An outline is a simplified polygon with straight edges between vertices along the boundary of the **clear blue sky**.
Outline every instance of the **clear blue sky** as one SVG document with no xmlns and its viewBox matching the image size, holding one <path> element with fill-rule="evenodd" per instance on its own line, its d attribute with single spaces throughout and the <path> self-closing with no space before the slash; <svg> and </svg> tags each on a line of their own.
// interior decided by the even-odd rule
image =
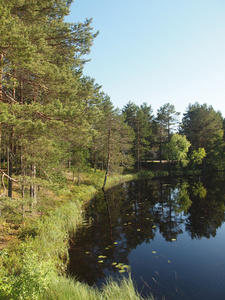
<svg viewBox="0 0 225 300">
<path fill-rule="evenodd" d="M 95 78 L 96 82 L 101 85 L 104 92 L 109 95 L 114 106 L 121 108 L 130 100 L 139 105 L 145 102 L 152 106 L 155 116 L 160 106 L 168 102 L 174 105 L 177 111 L 184 113 L 189 103 L 193 104 L 197 102 L 212 105 L 215 110 L 220 110 L 225 118 L 225 0 L 116 0 L 112 1 L 106 0 L 74 0 L 67 21 L 74 22 L 83 21 L 87 18 L 93 18 L 93 24 L 94 31 L 100 30 L 99 36 L 95 39 L 90 56 L 91 61 L 84 67 L 84 74 Z"/>
</svg>

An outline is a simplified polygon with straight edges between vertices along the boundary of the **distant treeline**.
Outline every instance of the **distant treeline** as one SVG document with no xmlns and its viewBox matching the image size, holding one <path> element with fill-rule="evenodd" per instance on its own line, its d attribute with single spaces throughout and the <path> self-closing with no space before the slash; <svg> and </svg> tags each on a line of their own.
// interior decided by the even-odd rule
<svg viewBox="0 0 225 300">
<path fill-rule="evenodd" d="M 3 193 L 8 183 L 8 196 L 12 197 L 12 184 L 15 172 L 20 183 L 21 191 L 24 196 L 26 186 L 30 185 L 29 192 L 31 198 L 36 198 L 36 189 L 38 178 L 40 183 L 41 178 L 58 181 L 63 180 L 63 171 L 69 167 L 74 173 L 78 173 L 87 167 L 98 168 L 112 172 L 122 172 L 133 169 L 134 164 L 140 170 L 142 161 L 153 159 L 167 159 L 183 161 L 191 159 L 193 163 L 201 163 L 205 156 L 204 162 L 215 168 L 224 168 L 224 121 L 222 115 L 210 106 L 197 104 L 189 105 L 181 123 L 177 122 L 179 114 L 174 106 L 168 103 L 159 108 L 155 117 L 151 107 L 146 102 L 139 106 L 129 102 L 121 111 L 113 106 L 108 95 L 101 91 L 101 86 L 92 78 L 83 75 L 83 67 L 86 62 L 85 55 L 90 53 L 91 46 L 98 33 L 93 33 L 90 18 L 81 23 L 67 23 L 64 19 L 69 13 L 71 1 L 57 0 L 59 1 L 9 0 L 1 4 L 0 35 L 0 147 L 1 176 L 5 178 L 1 182 Z"/>
</svg>

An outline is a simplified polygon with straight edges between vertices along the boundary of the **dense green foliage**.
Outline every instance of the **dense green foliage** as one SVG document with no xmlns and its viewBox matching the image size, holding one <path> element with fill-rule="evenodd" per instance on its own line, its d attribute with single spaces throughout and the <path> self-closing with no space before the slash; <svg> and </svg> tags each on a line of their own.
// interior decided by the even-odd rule
<svg viewBox="0 0 225 300">
<path fill-rule="evenodd" d="M 218 168 L 223 166 L 224 150 L 224 142 L 223 138 L 224 134 L 223 123 L 223 119 L 221 113 L 214 110 L 212 106 L 202 105 L 196 103 L 193 105 L 189 105 L 187 111 L 184 115 L 182 122 L 181 132 L 186 135 L 191 144 L 191 150 L 194 151 L 194 150 L 198 151 L 199 148 L 204 148 L 206 155 L 207 160 L 210 165 Z"/>
<path fill-rule="evenodd" d="M 164 148 L 165 156 L 168 160 L 172 160 L 173 161 L 175 160 L 179 162 L 184 165 L 186 164 L 187 159 L 187 155 L 190 145 L 191 145 L 184 135 L 181 135 L 177 133 L 175 133 L 171 138 L 170 142 L 166 144 Z"/>
<path fill-rule="evenodd" d="M 40 237 L 22 245 L 14 253 L 19 252 L 23 260 L 18 262 L 18 270 L 12 262 L 12 270 L 4 270 L 5 265 L 10 266 L 11 262 L 7 252 L 2 252 L 3 264 L 0 269 L 0 285 L 4 282 L 1 292 L 5 299 L 16 299 L 18 294 L 27 299 L 38 290 L 45 291 L 50 279 L 59 273 L 64 255 L 69 231 L 76 226 L 69 218 L 70 214 L 81 209 L 79 205 L 73 208 L 74 203 L 68 203 L 64 212 L 56 210 L 52 215 L 46 210 L 51 207 L 50 197 L 43 197 L 43 191 L 47 185 L 50 191 L 62 191 L 66 181 L 66 173 L 70 171 L 73 175 L 73 183 L 80 183 L 80 172 L 94 169 L 96 174 L 99 168 L 109 174 L 121 173 L 134 170 L 133 165 L 139 172 L 143 167 L 143 163 L 153 159 L 161 160 L 165 159 L 190 162 L 189 167 L 194 168 L 203 161 L 205 165 L 224 168 L 224 122 L 220 113 L 215 111 L 211 106 L 195 104 L 188 107 L 181 124 L 177 123 L 179 114 L 172 105 L 168 103 L 159 108 L 155 118 L 151 106 L 145 103 L 139 106 L 130 101 L 121 111 L 115 108 L 107 95 L 101 91 L 101 87 L 94 79 L 83 74 L 83 66 L 87 62 L 86 55 L 90 53 L 92 45 L 98 34 L 93 32 L 90 19 L 76 23 L 67 23 L 64 18 L 68 15 L 72 0 L 0 0 L 1 9 L 0 14 L 0 187 L 1 205 L 6 210 L 4 223 L 10 223 L 12 213 L 17 223 L 23 222 L 26 207 L 33 211 L 35 205 L 40 210 L 35 213 L 42 215 L 50 214 L 52 224 L 47 224 L 47 219 L 41 219 L 37 225 L 38 229 L 32 228 L 27 235 Z M 48 228 L 55 239 L 50 245 L 45 241 L 51 238 L 41 233 Z M 41 249 L 43 257 L 48 254 L 52 257 L 44 260 L 38 265 Z M 12 202 L 8 203 L 9 198 L 18 198 L 14 207 Z M 38 206 L 44 199 L 50 202 L 45 206 Z M 59 225 L 59 232 L 52 229 L 53 223 Z M 27 290 L 26 280 L 35 283 Z M 49 292 L 45 299 L 57 299 Z M 66 224 L 67 217 L 71 221 L 70 228 Z M 97 187 L 102 187 L 103 182 L 102 178 Z M 180 134 L 175 133 L 180 124 Z M 38 278 L 40 285 L 35 287 Z M 67 195 L 61 195 L 68 200 Z M 58 286 L 56 281 L 52 286 Z M 104 299 L 111 299 L 108 295 Z"/>
<path fill-rule="evenodd" d="M 173 105 L 167 103 L 159 108 L 155 118 L 151 107 L 145 103 L 139 106 L 131 102 L 124 106 L 122 112 L 113 107 L 109 97 L 101 91 L 101 86 L 90 77 L 84 76 L 82 70 L 85 63 L 85 55 L 90 53 L 91 46 L 98 33 L 92 33 L 91 19 L 86 20 L 82 23 L 67 23 L 64 19 L 69 13 L 71 1 L 62 0 L 56 1 L 49 0 L 43 1 L 31 0 L 27 1 L 23 0 L 18 1 L 10 0 L 2 3 L 1 18 L 0 73 L 0 142 L 1 174 L 4 178 L 2 194 L 6 193 L 6 185 L 8 185 L 8 196 L 12 198 L 13 173 L 19 177 L 19 186 L 23 197 L 27 196 L 34 199 L 34 205 L 37 198 L 38 177 L 55 181 L 63 181 L 62 173 L 68 166 L 75 175 L 90 166 L 104 170 L 108 173 L 117 172 L 121 173 L 132 168 L 135 162 L 137 171 L 142 170 L 142 163 L 152 159 L 168 159 L 168 151 L 163 151 L 173 145 L 163 147 L 169 143 L 180 124 L 181 129 L 180 133 L 185 135 L 191 144 L 190 158 L 192 152 L 204 147 L 206 153 L 206 163 L 214 165 L 217 169 L 223 167 L 221 160 L 224 151 L 223 132 L 223 120 L 220 112 L 215 112 L 211 106 L 195 104 L 188 107 L 181 124 L 178 123 L 178 113 Z M 7 172 L 1 168 L 7 165 Z"/>
</svg>

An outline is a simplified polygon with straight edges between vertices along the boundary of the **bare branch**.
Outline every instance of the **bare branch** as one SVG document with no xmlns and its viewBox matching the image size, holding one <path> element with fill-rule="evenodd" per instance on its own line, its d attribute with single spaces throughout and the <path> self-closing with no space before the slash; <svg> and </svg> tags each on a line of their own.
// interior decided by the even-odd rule
<svg viewBox="0 0 225 300">
<path fill-rule="evenodd" d="M 0 169 L 0 171 L 3 175 L 4 176 L 5 176 L 9 179 L 15 182 L 18 182 L 18 180 L 14 179 L 5 173 L 4 171 Z"/>
<path fill-rule="evenodd" d="M 53 118 L 49 117 L 38 111 L 36 111 L 37 114 L 41 116 L 41 117 L 49 120 L 53 120 Z"/>
<path fill-rule="evenodd" d="M 0 194 L 0 198 L 1 197 L 5 195 L 6 188 L 4 182 L 4 176 L 11 180 L 15 182 L 17 182 L 19 181 L 14 179 L 8 175 L 2 170 L 0 168 L 0 172 L 2 173 L 2 180 L 3 192 L 4 193 Z"/>
<path fill-rule="evenodd" d="M 7 94 L 4 90 L 3 88 L 2 92 L 3 90 L 3 93 L 11 102 L 18 103 L 15 99 Z"/>
</svg>

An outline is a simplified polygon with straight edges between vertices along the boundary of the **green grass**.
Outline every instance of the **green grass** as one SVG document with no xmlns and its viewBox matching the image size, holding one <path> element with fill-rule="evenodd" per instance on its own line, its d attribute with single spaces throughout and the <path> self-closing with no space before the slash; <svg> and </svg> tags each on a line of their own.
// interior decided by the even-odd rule
<svg viewBox="0 0 225 300">
<path fill-rule="evenodd" d="M 18 239 L 14 239 L 10 246 L 0 252 L 0 299 L 9 300 L 61 299 L 75 300 L 96 299 L 142 299 L 136 292 L 131 279 L 124 279 L 118 283 L 111 281 L 100 290 L 92 288 L 82 283 L 77 282 L 70 278 L 66 278 L 65 273 L 68 260 L 68 251 L 70 234 L 75 232 L 78 225 L 83 222 L 83 205 L 92 198 L 102 185 L 104 176 L 104 173 L 98 172 L 83 175 L 82 184 L 78 187 L 69 183 L 61 189 L 57 189 L 53 192 L 43 191 L 38 202 L 37 206 L 32 208 L 32 212 L 18 219 L 18 209 L 21 204 L 21 198 L 18 203 L 14 200 L 14 211 L 6 207 L 6 212 L 7 218 L 11 217 L 14 222 L 20 222 Z M 123 181 L 128 181 L 134 178 L 132 175 L 118 176 L 108 177 L 106 188 L 108 188 Z M 38 213 L 40 206 L 46 213 L 40 217 Z M 9 205 L 8 200 L 5 204 Z"/>
<path fill-rule="evenodd" d="M 140 295 L 136 292 L 132 281 L 130 277 L 126 280 L 125 278 L 118 282 L 109 279 L 106 285 L 105 285 L 100 289 L 95 288 L 91 287 L 84 283 L 76 282 L 71 278 L 60 277 L 56 281 L 52 281 L 45 293 L 41 296 L 40 300 L 101 300 L 116 300 L 114 299 L 121 300 L 139 300 L 141 299 Z M 153 298 L 149 296 L 148 300 L 153 300 Z"/>
</svg>

